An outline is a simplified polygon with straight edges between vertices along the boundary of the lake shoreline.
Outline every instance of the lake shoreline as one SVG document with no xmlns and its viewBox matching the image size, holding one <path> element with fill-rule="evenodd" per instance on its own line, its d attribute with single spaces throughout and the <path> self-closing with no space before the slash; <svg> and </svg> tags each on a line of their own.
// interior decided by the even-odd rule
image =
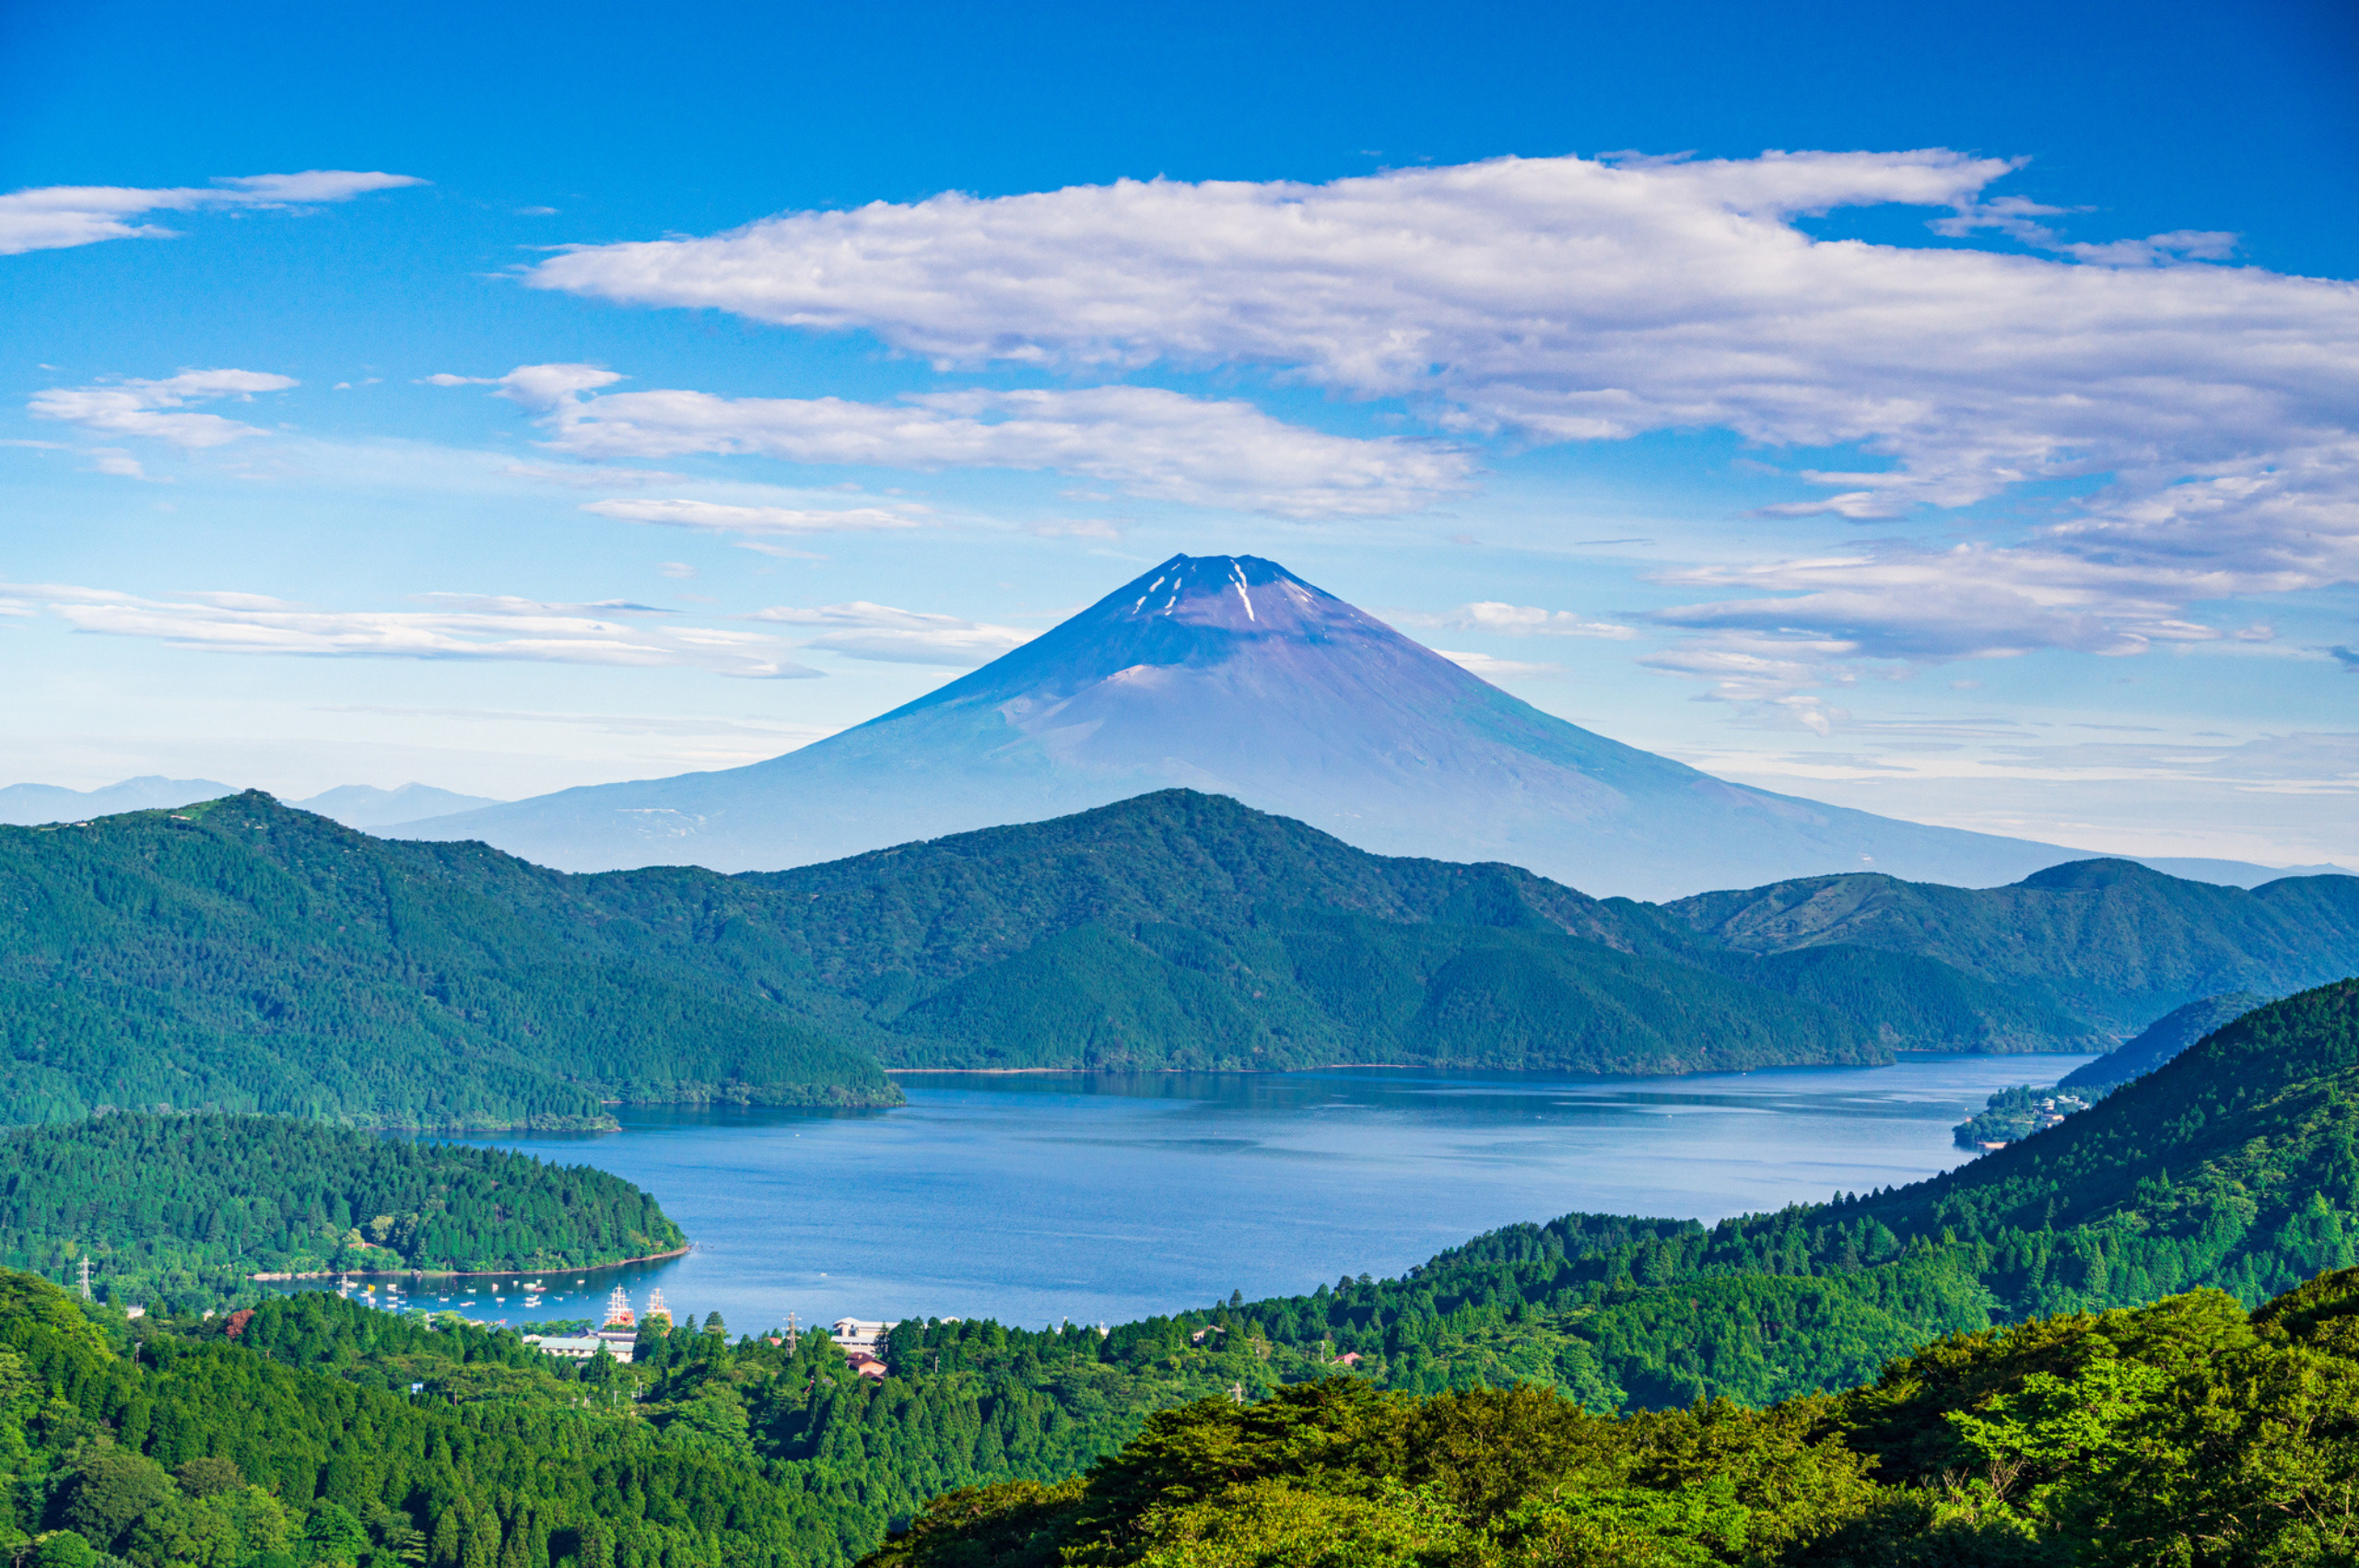
<svg viewBox="0 0 2359 1568">
<path fill-rule="evenodd" d="M 694 1251 L 696 1244 L 692 1241 L 680 1247 L 655 1254 L 589 1265 L 570 1265 L 553 1270 L 544 1267 L 487 1270 L 357 1270 L 292 1272 L 263 1272 L 247 1276 L 250 1282 L 287 1282 L 299 1281 L 349 1278 L 369 1279 L 447 1279 L 515 1277 L 523 1273 L 565 1272 L 583 1273 L 678 1259 Z"/>
</svg>

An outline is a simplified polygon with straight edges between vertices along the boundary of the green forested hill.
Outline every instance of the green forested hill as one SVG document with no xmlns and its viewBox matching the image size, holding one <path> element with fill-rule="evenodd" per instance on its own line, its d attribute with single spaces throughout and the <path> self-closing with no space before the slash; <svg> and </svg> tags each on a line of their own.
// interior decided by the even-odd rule
<svg viewBox="0 0 2359 1568">
<path fill-rule="evenodd" d="M 2359 878 L 2295 878 L 2248 894 L 2095 861 L 1982 893 L 1843 877 L 1659 907 L 1592 898 L 1509 867 L 1380 858 L 1221 797 L 1171 790 L 1050 822 L 958 836 L 794 871 L 729 877 L 685 867 L 566 877 L 477 845 L 376 840 L 250 793 L 194 808 L 0 834 L 0 1121 L 74 1118 L 100 1106 L 254 1109 L 418 1129 L 598 1123 L 605 1102 L 892 1103 L 886 1066 L 1290 1069 L 1356 1060 L 1642 1074 L 1884 1060 L 1903 1048 L 1995 1051 L 2098 1047 L 2221 979 L 2261 973 L 2278 989 L 2359 965 Z"/>
<path fill-rule="evenodd" d="M 1383 859 L 1219 797 L 1168 791 L 1050 823 L 958 837 L 790 872 L 731 878 L 684 867 L 572 878 L 477 845 L 377 840 L 256 795 L 56 828 L 0 829 L 0 1121 L 73 1118 L 100 1106 L 252 1109 L 419 1128 L 595 1124 L 605 1102 L 889 1103 L 898 1096 L 877 1065 L 1294 1068 L 1372 1059 L 1643 1073 L 1887 1059 L 1893 1048 L 2022 1049 L 2086 1036 L 2069 1012 L 1919 956 L 1840 947 L 1763 958 L 1720 949 L 1639 906 L 1602 904 L 1512 868 Z"/>
<path fill-rule="evenodd" d="M 2246 991 L 2205 998 L 2171 1011 L 2115 1050 L 2079 1067 L 2059 1082 L 2059 1088 L 2109 1089 L 2150 1072 L 2218 1028 L 2273 1000 L 2260 993 Z"/>
<path fill-rule="evenodd" d="M 2055 1319 L 1942 1340 L 1841 1398 L 1811 1397 L 1756 1411 L 1719 1403 L 1618 1419 L 1599 1418 L 1539 1388 L 1458 1391 L 1424 1399 L 1387 1397 L 1344 1378 L 1309 1382 L 1251 1407 L 1209 1400 L 1158 1416 L 1116 1457 L 1060 1485 L 1016 1481 L 939 1498 L 908 1534 L 869 1559 L 870 1568 L 1259 1568 L 1281 1564 L 1366 1568 L 1602 1568 L 1741 1563 L 1761 1568 L 1989 1568 L 2073 1563 L 2118 1567 L 2344 1564 L 2359 1554 L 2359 1280 L 2343 1274 L 2250 1316 L 2218 1294 L 2184 1295 L 2145 1309 Z"/>
<path fill-rule="evenodd" d="M 2125 860 L 2092 860 L 2050 868 L 2011 886 L 1976 890 L 1917 883 L 1865 873 L 1799 880 L 1750 890 L 1700 895 L 1665 907 L 1693 930 L 1739 951 L 1771 954 L 1837 943 L 1929 957 L 1994 984 L 2035 992 L 2064 1009 L 2129 1036 L 2188 1001 L 2239 990 L 2281 995 L 2359 973 L 2359 877 L 2290 877 L 2251 890 L 2184 881 Z"/>
<path fill-rule="evenodd" d="M 532 1270 L 591 1267 L 675 1251 L 686 1239 L 651 1197 L 616 1176 L 587 1167 L 562 1167 L 499 1150 L 397 1141 L 287 1118 L 197 1115 L 158 1117 L 117 1113 L 90 1121 L 21 1129 L 0 1136 L 0 1264 L 65 1281 L 87 1255 L 112 1300 L 212 1306 L 254 1273 L 356 1270 Z"/>
<path fill-rule="evenodd" d="M 1724 1401 L 1618 1416 L 1586 1410 L 1546 1387 L 1472 1381 L 1425 1398 L 1386 1392 L 1337 1366 L 1289 1357 L 1227 1309 L 1197 1345 L 1185 1320 L 1031 1335 L 983 1324 L 905 1324 L 893 1334 L 884 1384 L 855 1377 L 825 1338 L 728 1340 L 718 1324 L 643 1337 L 640 1364 L 551 1363 L 503 1334 L 424 1328 L 318 1294 L 207 1321 L 92 1319 L 46 1281 L 0 1273 L 0 1544 L 48 1568 L 836 1568 L 882 1543 L 888 1526 L 923 1513 L 874 1560 L 881 1568 L 1113 1562 L 1454 1568 L 1587 1564 L 1936 1565 L 2334 1562 L 2359 1548 L 2344 1497 L 2359 1478 L 2359 1277 L 2330 1274 L 2250 1314 L 2216 1293 L 1939 1339 L 1845 1389 L 1753 1409 Z"/>
<path fill-rule="evenodd" d="M 610 1126 L 603 1102 L 737 1098 L 767 1103 L 885 1104 L 898 1098 L 871 1055 L 756 997 L 715 986 L 704 971 L 658 954 L 605 948 L 535 916 L 532 886 L 553 876 L 502 856 L 489 876 L 479 847 L 389 844 L 250 794 L 171 812 L 139 813 L 77 825 L 0 830 L 0 1121 L 74 1119 L 100 1107 L 257 1110 L 392 1127 Z"/>
<path fill-rule="evenodd" d="M 804 869 L 730 878 L 728 928 L 758 927 L 779 943 L 776 965 L 861 1004 L 895 1038 L 881 1048 L 899 1066 L 1291 1067 L 1371 1060 L 1641 1072 L 1887 1059 L 1891 1049 L 2060 1049 L 2093 1040 L 2092 1027 L 2053 1004 L 1919 957 L 1849 948 L 1764 958 L 1727 950 L 1643 905 L 1598 901 L 1512 867 L 1374 857 L 1298 823 L 1194 791 L 1173 789 L 1045 823 L 957 836 Z M 688 939 L 690 921 L 655 902 L 639 872 L 589 880 L 614 907 L 630 888 L 630 912 L 675 942 Z"/>
<path fill-rule="evenodd" d="M 906 1321 L 889 1334 L 884 1383 L 854 1376 L 824 1339 L 727 1340 L 717 1324 L 643 1340 L 640 1364 L 540 1363 L 503 1335 L 426 1329 L 325 1295 L 269 1303 L 253 1316 L 145 1326 L 140 1371 L 75 1361 L 59 1397 L 123 1448 L 172 1467 L 217 1455 L 288 1502 L 279 1535 L 318 1563 L 426 1567 L 565 1568 L 610 1550 L 609 1568 L 846 1562 L 945 1490 L 1000 1484 L 1030 1513 L 968 1497 L 938 1507 L 895 1563 L 990 1562 L 927 1554 L 977 1542 L 957 1523 L 1067 1531 L 1061 1502 L 1097 1494 L 1070 1478 L 1143 1433 L 1237 1464 L 1238 1423 L 1265 1420 L 1301 1454 L 1421 1452 L 1383 1411 L 1459 1410 L 1473 1424 L 1449 1440 L 1467 1476 L 1508 1457 L 1544 1480 L 1521 1536 L 1451 1513 L 1418 1471 L 1377 1471 L 1368 1498 L 1442 1530 L 1403 1558 L 1367 1535 L 1320 1536 L 1349 1562 L 1766 1562 L 1810 1539 L 1818 1563 L 2150 1562 L 2159 1529 L 2270 1527 L 2236 1562 L 2340 1561 L 2331 1500 L 2349 1485 L 2359 1277 L 2345 1273 L 2252 1315 L 2220 1295 L 2155 1299 L 2215 1283 L 2257 1308 L 2274 1292 L 2359 1260 L 2359 1176 L 2347 1113 L 2359 1100 L 2359 981 L 2271 1003 L 2087 1114 L 2102 1139 L 2126 1140 L 2115 1171 L 2060 1127 L 1931 1184 L 1718 1223 L 1577 1215 L 1485 1235 L 1392 1280 L 1344 1279 L 1297 1296 L 1215 1305 L 1113 1328 L 1027 1333 L 987 1322 Z M 1361 1517 L 1276 1490 L 1249 1521 L 1200 1512 L 1197 1544 L 1157 1536 L 1168 1562 L 1320 1562 L 1297 1532 Z M 17 1451 L 18 1529 L 68 1525 L 92 1456 L 46 1433 L 94 1433 L 51 1413 Z M 171 1568 L 171 1530 L 245 1531 L 234 1518 L 127 1512 L 91 1526 L 136 1568 Z M 0 1346 L 52 1346 L 16 1318 L 64 1334 L 79 1319 L 50 1293 L 0 1276 Z M 1343 1410 L 1373 1447 L 1284 1424 L 1302 1410 Z M 143 1508 L 204 1500 L 164 1486 Z M 1064 1533 L 1047 1543 L 1086 1550 L 1099 1538 Z M 2102 1513 L 2128 1499 L 2163 1514 Z M 1563 1469 L 1567 1443 L 1596 1462 Z"/>
<path fill-rule="evenodd" d="M 1927 1233 L 1946 1226 L 1970 1235 L 2080 1225 L 2097 1225 L 2117 1237 L 2125 1260 L 2176 1236 L 2191 1243 L 2241 1230 L 2253 1238 L 2359 1211 L 2359 979 L 2295 995 L 2244 1014 L 2161 1067 L 2066 1121 L 1942 1176 L 1870 1200 L 1864 1211 L 1898 1228 Z M 2247 1287 L 2253 1293 L 2271 1293 L 2291 1283 L 2280 1274 Z"/>
</svg>

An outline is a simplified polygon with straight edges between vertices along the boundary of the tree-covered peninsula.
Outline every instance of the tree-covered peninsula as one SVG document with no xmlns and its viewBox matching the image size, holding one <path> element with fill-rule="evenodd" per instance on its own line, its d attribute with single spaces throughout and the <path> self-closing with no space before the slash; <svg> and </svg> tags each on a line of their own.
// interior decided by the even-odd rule
<svg viewBox="0 0 2359 1568">
<path fill-rule="evenodd" d="M 0 1136 L 0 1265 L 69 1281 L 86 1256 L 111 1300 L 200 1309 L 251 1293 L 252 1275 L 371 1270 L 475 1272 L 582 1269 L 677 1251 L 687 1239 L 651 1197 L 616 1176 L 585 1166 L 560 1166 L 508 1151 L 383 1139 L 290 1118 L 217 1115 L 157 1116 L 117 1113 L 88 1121 L 22 1128 Z"/>
</svg>

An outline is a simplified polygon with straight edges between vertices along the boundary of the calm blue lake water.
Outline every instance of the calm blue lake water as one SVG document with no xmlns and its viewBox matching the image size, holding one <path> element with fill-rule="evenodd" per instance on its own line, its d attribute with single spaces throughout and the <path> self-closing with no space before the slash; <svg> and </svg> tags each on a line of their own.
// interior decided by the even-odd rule
<svg viewBox="0 0 2359 1568">
<path fill-rule="evenodd" d="M 907 1108 L 838 1116 L 756 1111 L 631 1111 L 616 1135 L 485 1140 L 561 1162 L 593 1164 L 651 1189 L 697 1242 L 695 1253 L 668 1264 L 557 1278 L 532 1310 L 509 1281 L 478 1291 L 466 1315 L 508 1322 L 594 1316 L 619 1280 L 638 1305 L 659 1284 L 676 1312 L 722 1312 L 734 1332 L 839 1316 L 990 1316 L 1013 1323 L 1121 1321 L 1226 1298 L 1303 1292 L 1348 1273 L 1393 1274 L 1485 1229 L 1579 1211 L 1711 1219 L 1922 1178 L 1963 1161 L 1949 1130 L 2003 1084 L 2053 1082 L 2085 1056 L 1917 1058 L 1894 1067 L 1633 1080 L 1366 1070 L 1290 1074 L 907 1075 Z M 443 1305 L 431 1290 L 413 1305 Z"/>
</svg>

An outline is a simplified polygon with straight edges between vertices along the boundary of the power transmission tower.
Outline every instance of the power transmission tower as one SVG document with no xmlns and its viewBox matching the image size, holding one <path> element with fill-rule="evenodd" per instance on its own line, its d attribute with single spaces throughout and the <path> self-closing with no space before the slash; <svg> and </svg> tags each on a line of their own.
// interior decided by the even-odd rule
<svg viewBox="0 0 2359 1568">
<path fill-rule="evenodd" d="M 93 1300 L 91 1279 L 91 1261 L 86 1253 L 79 1265 L 79 1287 L 81 1298 L 87 1301 Z"/>
</svg>

